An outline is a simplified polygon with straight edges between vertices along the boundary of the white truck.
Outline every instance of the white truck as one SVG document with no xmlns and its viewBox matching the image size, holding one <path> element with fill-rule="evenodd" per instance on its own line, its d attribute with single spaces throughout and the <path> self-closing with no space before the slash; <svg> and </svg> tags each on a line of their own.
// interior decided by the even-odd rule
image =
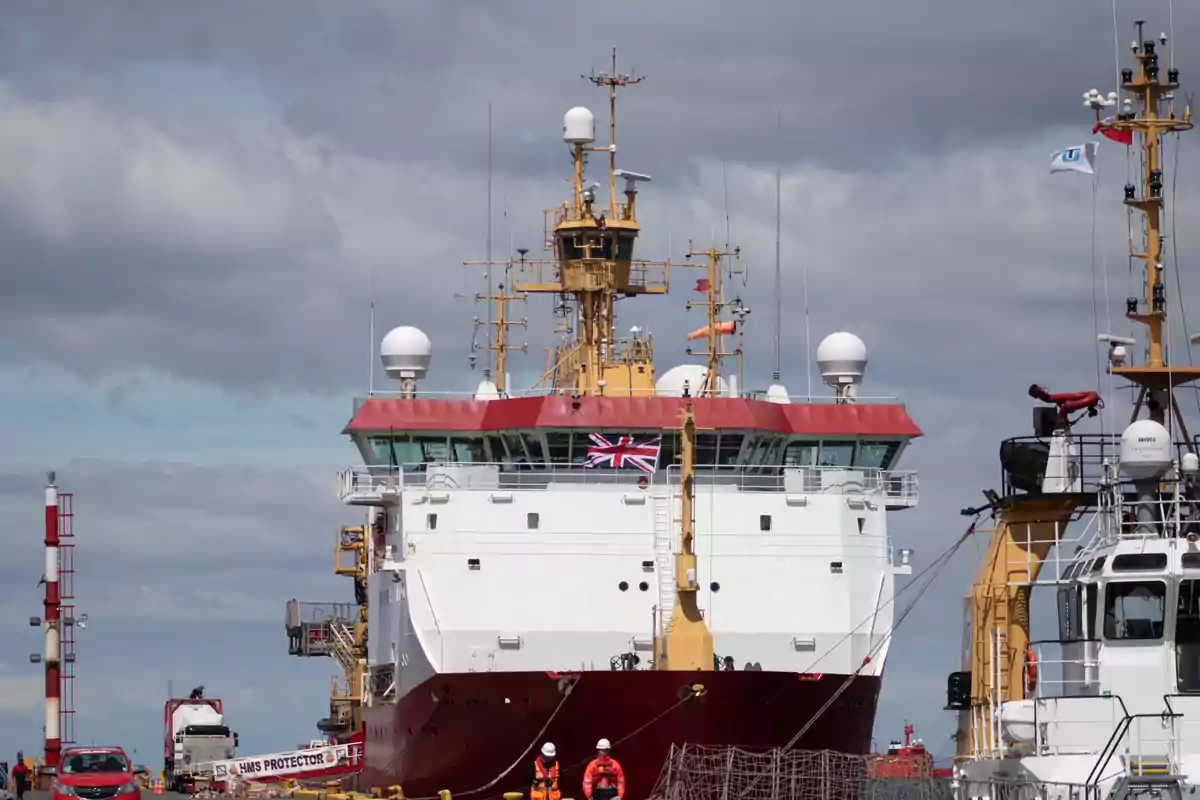
<svg viewBox="0 0 1200 800">
<path fill-rule="evenodd" d="M 238 735 L 230 730 L 224 720 L 221 699 L 203 697 L 203 687 L 196 687 L 188 698 L 169 698 L 164 706 L 164 790 L 176 792 L 195 792 L 197 778 L 203 777 L 213 780 L 213 762 L 235 759 Z"/>
</svg>

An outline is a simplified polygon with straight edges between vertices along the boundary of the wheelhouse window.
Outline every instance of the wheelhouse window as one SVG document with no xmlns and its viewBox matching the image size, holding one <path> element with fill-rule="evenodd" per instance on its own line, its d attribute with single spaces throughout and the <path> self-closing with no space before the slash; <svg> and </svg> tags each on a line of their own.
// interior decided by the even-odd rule
<svg viewBox="0 0 1200 800">
<path fill-rule="evenodd" d="M 1061 587 L 1058 591 L 1059 640 L 1064 643 L 1075 642 L 1087 638 L 1083 626 L 1083 586 L 1078 583 Z"/>
<path fill-rule="evenodd" d="M 852 441 L 822 441 L 819 456 L 819 465 L 825 467 L 847 467 L 852 466 L 856 442 Z"/>
<path fill-rule="evenodd" d="M 1114 581 L 1108 583 L 1105 590 L 1104 637 L 1110 640 L 1153 640 L 1163 637 L 1166 589 L 1165 583 L 1161 581 Z"/>
<path fill-rule="evenodd" d="M 1200 580 L 1191 579 L 1180 581 L 1175 633 L 1178 683 L 1178 691 L 1188 693 L 1200 693 Z"/>
<path fill-rule="evenodd" d="M 899 448 L 900 442 L 860 442 L 857 451 L 855 465 L 865 469 L 880 469 L 885 470 L 889 468 Z"/>
<path fill-rule="evenodd" d="M 819 442 L 793 441 L 788 444 L 785 450 L 783 463 L 785 467 L 808 467 L 816 465 L 819 447 Z"/>
</svg>

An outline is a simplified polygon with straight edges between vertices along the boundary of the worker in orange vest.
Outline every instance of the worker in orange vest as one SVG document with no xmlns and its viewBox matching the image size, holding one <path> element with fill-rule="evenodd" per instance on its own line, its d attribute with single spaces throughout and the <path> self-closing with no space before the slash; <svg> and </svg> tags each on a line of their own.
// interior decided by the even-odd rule
<svg viewBox="0 0 1200 800">
<path fill-rule="evenodd" d="M 559 786 L 559 766 L 556 756 L 556 749 L 554 743 L 546 742 L 542 747 L 540 755 L 534 761 L 533 778 L 529 795 L 530 800 L 561 800 L 561 792 Z"/>
<path fill-rule="evenodd" d="M 588 764 L 583 778 L 583 794 L 587 800 L 623 800 L 626 789 L 625 777 L 621 765 L 610 755 L 611 743 L 605 737 L 597 741 L 597 757 Z"/>
</svg>

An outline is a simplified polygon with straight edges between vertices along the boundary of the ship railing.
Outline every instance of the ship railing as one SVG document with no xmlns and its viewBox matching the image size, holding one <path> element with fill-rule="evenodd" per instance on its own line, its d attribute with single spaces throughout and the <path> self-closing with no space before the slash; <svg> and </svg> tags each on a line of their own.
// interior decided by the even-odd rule
<svg viewBox="0 0 1200 800">
<path fill-rule="evenodd" d="M 754 491 L 813 495 L 827 494 L 853 496 L 861 496 L 865 499 L 883 498 L 889 508 L 902 508 L 916 505 L 919 493 L 919 476 L 915 470 L 887 470 L 856 467 L 821 466 L 764 467 L 734 465 L 696 468 L 694 484 L 698 489 L 708 487 L 732 487 L 744 492 Z M 667 470 L 667 483 L 674 488 L 681 485 L 681 467 L 672 464 Z"/>
<path fill-rule="evenodd" d="M 1044 495 L 1047 482 L 1065 484 L 1077 481 L 1077 487 L 1072 493 L 1099 495 L 1109 487 L 1111 476 L 1115 474 L 1124 490 L 1132 492 L 1133 486 L 1118 472 L 1113 473 L 1119 461 L 1121 434 L 1072 434 L 1073 451 L 1066 459 L 1056 459 L 1052 467 L 1049 460 L 1051 437 L 1028 436 L 1008 438 L 1001 443 L 1000 452 L 1002 492 L 1004 497 Z M 1189 452 L 1196 452 L 1200 442 L 1177 441 L 1173 446 L 1176 464 Z"/>
<path fill-rule="evenodd" d="M 396 468 L 373 466 L 352 466 L 339 472 L 337 478 L 337 493 L 343 503 L 353 505 L 382 505 L 396 500 L 402 484 Z"/>
<path fill-rule="evenodd" d="M 1123 699 L 1117 695 L 1102 695 L 1094 692 L 1089 694 L 1064 695 L 1032 698 L 1032 717 L 1025 720 L 1008 719 L 1007 724 L 1032 723 L 1025 727 L 1032 731 L 1034 738 L 1030 744 L 1035 755 L 1077 755 L 1101 753 L 1129 715 Z M 1002 705 L 1001 714 L 1007 713 Z"/>
<path fill-rule="evenodd" d="M 662 393 L 654 389 L 584 389 L 539 387 L 534 389 L 503 392 L 500 397 L 506 398 L 563 396 L 568 397 L 679 397 L 672 393 Z M 354 398 L 353 410 L 355 414 L 368 399 L 430 399 L 468 402 L 475 399 L 475 391 L 446 392 L 436 391 L 418 391 L 414 393 L 403 393 L 397 390 L 375 390 L 367 395 Z M 789 404 L 806 405 L 829 405 L 843 402 L 834 395 L 797 395 L 787 395 Z M 768 395 L 764 388 L 724 393 L 718 396 L 749 400 L 768 401 Z M 854 401 L 859 404 L 903 405 L 897 396 L 858 396 Z M 633 360 L 635 352 L 631 345 L 627 354 L 629 359 Z M 691 391 L 694 397 L 700 389 L 694 386 Z M 621 356 L 621 363 L 625 363 L 626 354 L 618 352 Z M 649 339 L 642 339 L 644 345 Z"/>
<path fill-rule="evenodd" d="M 1035 699 L 1044 700 L 1068 697 L 1089 697 L 1099 694 L 1099 662 L 1100 640 L 1079 638 L 1074 640 L 1054 639 L 1031 641 L 1028 646 L 1033 650 L 1036 661 L 1037 675 L 1033 693 Z"/>
<path fill-rule="evenodd" d="M 339 473 L 339 489 L 344 502 L 360 497 L 378 504 L 394 498 L 403 490 L 543 490 L 573 485 L 626 487 L 631 491 L 681 490 L 680 466 L 676 465 L 652 473 L 632 468 L 590 467 L 580 464 L 544 466 L 520 463 L 471 463 L 431 462 L 386 466 L 351 466 Z M 919 493 L 919 479 L 916 471 L 827 466 L 784 467 L 727 465 L 695 467 L 695 484 L 698 489 L 751 492 L 861 496 L 865 501 L 883 500 L 889 508 L 915 506 Z"/>
<path fill-rule="evenodd" d="M 1103 515 L 1092 515 L 1081 526 L 1073 526 L 1068 522 L 1040 523 L 1020 522 L 1010 523 L 1009 532 L 1014 547 L 1006 548 L 1004 552 L 1017 555 L 1007 559 L 1008 585 L 1013 586 L 1048 586 L 1059 585 L 1073 580 L 1086 565 L 1086 554 L 1102 544 L 1107 537 L 1107 518 Z M 1038 555 L 1039 551 L 1045 553 L 1044 557 Z"/>
</svg>

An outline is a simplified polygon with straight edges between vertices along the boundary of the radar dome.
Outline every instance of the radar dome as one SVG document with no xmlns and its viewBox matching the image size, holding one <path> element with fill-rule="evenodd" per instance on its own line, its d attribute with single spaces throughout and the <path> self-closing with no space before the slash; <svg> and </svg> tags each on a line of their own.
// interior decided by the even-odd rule
<svg viewBox="0 0 1200 800">
<path fill-rule="evenodd" d="M 581 106 L 569 109 L 564 116 L 563 141 L 573 144 L 587 144 L 595 141 L 595 121 L 594 116 L 590 110 Z"/>
<path fill-rule="evenodd" d="M 834 386 L 847 383 L 854 384 L 860 383 L 867 364 L 867 351 L 864 342 L 857 336 L 848 332 L 836 332 L 825 337 L 818 346 L 817 351 L 818 366 L 825 383 Z"/>
<path fill-rule="evenodd" d="M 432 344 L 428 336 L 418 328 L 410 326 L 401 326 L 395 328 L 386 334 L 380 345 L 380 355 L 386 374 L 392 379 L 418 379 L 424 377 L 428 369 L 432 355 Z"/>
<path fill-rule="evenodd" d="M 1121 435 L 1120 450 L 1120 470 L 1133 480 L 1151 480 L 1159 477 L 1169 470 L 1172 464 L 1173 449 L 1170 434 L 1162 424 L 1148 419 L 1134 421 Z"/>
<path fill-rule="evenodd" d="M 673 367 L 659 377 L 655 384 L 655 393 L 660 396 L 681 397 L 686 384 L 690 396 L 694 397 L 699 395 L 704 386 L 708 368 L 702 365 L 692 364 L 685 364 Z M 726 381 L 718 375 L 716 391 L 718 395 L 725 396 L 729 390 Z"/>
</svg>

